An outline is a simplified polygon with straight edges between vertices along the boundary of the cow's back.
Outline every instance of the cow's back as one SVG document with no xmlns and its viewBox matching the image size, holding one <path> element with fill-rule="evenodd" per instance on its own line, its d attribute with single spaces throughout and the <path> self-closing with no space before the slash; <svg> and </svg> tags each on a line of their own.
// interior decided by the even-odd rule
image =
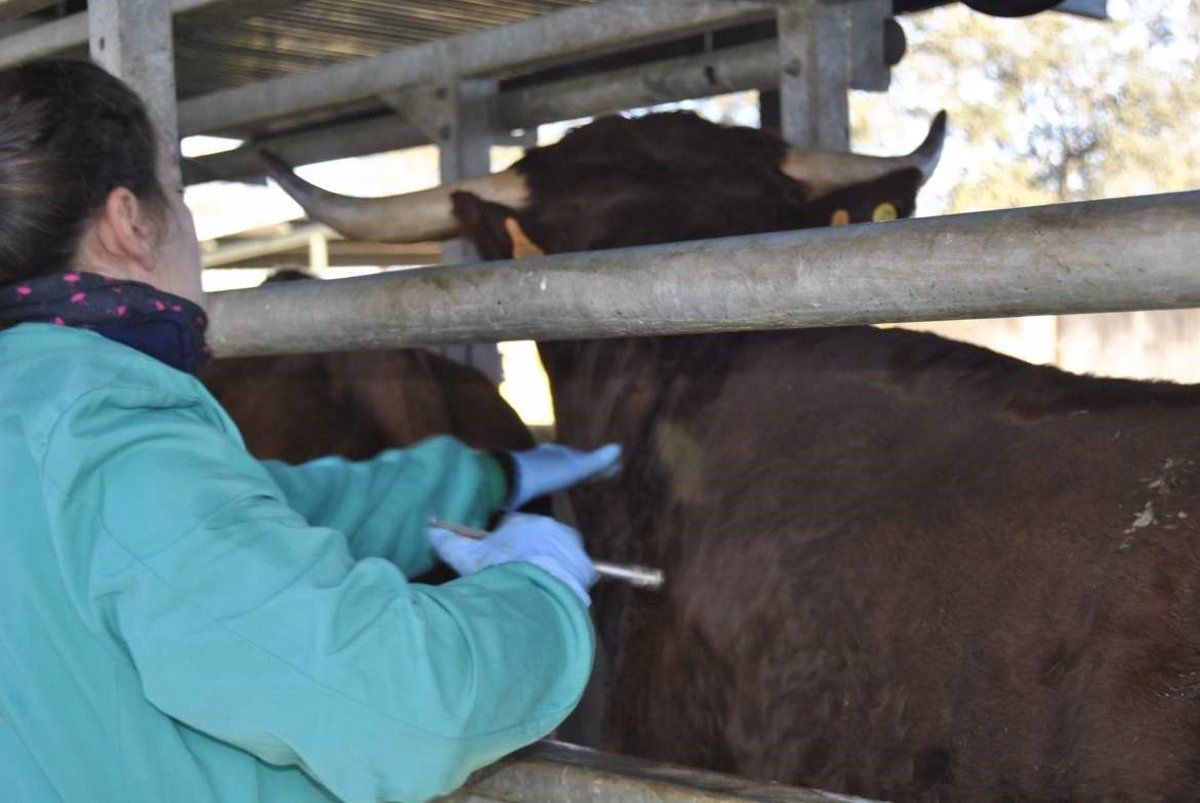
<svg viewBox="0 0 1200 803">
<path fill-rule="evenodd" d="M 690 360 L 660 360 L 652 414 L 639 424 L 614 419 L 612 427 L 637 440 L 629 483 L 658 490 L 627 516 L 631 538 L 604 533 L 621 487 L 584 489 L 575 500 L 583 530 L 614 559 L 645 560 L 667 568 L 668 588 L 660 597 L 605 591 L 597 610 L 612 612 L 614 594 L 628 601 L 619 625 L 606 624 L 625 644 L 613 697 L 609 746 L 636 754 L 871 796 L 940 799 L 1162 797 L 1185 795 L 1200 784 L 1200 393 L 1190 388 L 1074 377 L 926 335 L 870 329 L 732 336 L 684 349 Z M 572 401 L 570 384 L 555 387 L 561 420 Z"/>
<path fill-rule="evenodd" d="M 387 448 L 402 447 L 436 434 L 450 434 L 478 449 L 523 449 L 534 445 L 532 435 L 490 381 L 476 370 L 417 348 L 384 351 L 235 358 L 218 360 L 204 370 L 201 378 L 239 426 L 250 452 L 261 459 L 280 459 L 295 463 L 335 454 L 351 459 L 367 459 Z"/>
</svg>

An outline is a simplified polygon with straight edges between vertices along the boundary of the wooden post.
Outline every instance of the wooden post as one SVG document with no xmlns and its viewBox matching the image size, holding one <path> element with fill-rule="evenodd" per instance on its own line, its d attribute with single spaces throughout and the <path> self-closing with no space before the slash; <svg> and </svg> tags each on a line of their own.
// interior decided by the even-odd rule
<svg viewBox="0 0 1200 803">
<path fill-rule="evenodd" d="M 155 124 L 166 141 L 177 147 L 178 137 L 172 32 L 171 4 L 160 0 L 91 0 L 88 5 L 88 25 L 92 60 L 133 88 L 145 102 Z"/>
</svg>

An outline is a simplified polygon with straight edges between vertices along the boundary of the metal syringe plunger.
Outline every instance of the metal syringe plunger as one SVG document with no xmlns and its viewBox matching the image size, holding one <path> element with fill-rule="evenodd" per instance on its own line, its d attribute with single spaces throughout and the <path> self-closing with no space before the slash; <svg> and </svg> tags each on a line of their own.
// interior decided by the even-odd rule
<svg viewBox="0 0 1200 803">
<path fill-rule="evenodd" d="M 593 561 L 593 566 L 597 573 L 603 578 L 624 582 L 634 587 L 650 590 L 660 590 L 665 580 L 662 570 L 641 566 L 617 564 L 601 561 Z M 484 540 L 491 534 L 486 531 L 473 528 L 431 517 L 429 523 L 434 526 L 463 537 L 475 540 Z"/>
</svg>

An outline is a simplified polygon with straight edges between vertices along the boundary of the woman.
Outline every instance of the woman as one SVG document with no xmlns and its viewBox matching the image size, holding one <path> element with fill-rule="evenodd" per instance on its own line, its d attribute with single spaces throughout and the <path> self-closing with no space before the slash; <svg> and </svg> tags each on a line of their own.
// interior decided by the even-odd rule
<svg viewBox="0 0 1200 803">
<path fill-rule="evenodd" d="M 512 513 L 484 542 L 426 529 L 430 516 L 481 527 L 492 515 L 615 466 L 615 446 L 589 454 L 550 446 L 498 460 L 442 437 L 356 465 L 333 457 L 298 467 L 252 460 L 227 416 L 192 374 L 206 359 L 198 246 L 170 148 L 159 146 L 141 103 L 123 84 L 87 63 L 43 62 L 0 73 L 0 418 L 0 480 L 5 508 L 0 530 L 0 778 L 7 801 L 203 801 L 422 800 L 454 789 L 473 770 L 552 731 L 579 700 L 594 655 L 587 589 L 596 578 L 577 534 L 550 519 Z M 435 589 L 406 581 L 431 567 L 435 552 L 465 576 Z"/>
</svg>

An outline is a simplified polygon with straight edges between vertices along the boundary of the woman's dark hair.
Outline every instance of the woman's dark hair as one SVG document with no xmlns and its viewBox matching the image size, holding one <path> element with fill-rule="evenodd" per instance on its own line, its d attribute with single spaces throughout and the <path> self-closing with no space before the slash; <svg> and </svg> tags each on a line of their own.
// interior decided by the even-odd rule
<svg viewBox="0 0 1200 803">
<path fill-rule="evenodd" d="M 132 90 L 97 66 L 84 62 L 53 60 L 32 63 L 0 72 L 0 285 L 70 268 L 86 224 L 103 206 L 112 189 L 123 186 L 153 209 L 161 208 L 164 198 L 156 172 L 156 133 L 143 104 Z"/>
</svg>

